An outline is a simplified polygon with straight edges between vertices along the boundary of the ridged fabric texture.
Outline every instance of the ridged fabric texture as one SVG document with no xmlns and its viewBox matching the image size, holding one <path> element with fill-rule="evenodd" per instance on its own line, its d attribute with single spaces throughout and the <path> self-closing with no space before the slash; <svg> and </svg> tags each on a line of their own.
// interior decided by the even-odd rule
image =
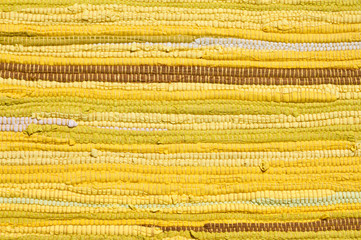
<svg viewBox="0 0 361 240">
<path fill-rule="evenodd" d="M 361 2 L 356 0 L 153 0 L 0 0 L 0 239 L 59 239 L 63 240 L 92 239 L 166 239 L 170 240 L 213 239 L 361 239 L 361 118 Z"/>
</svg>

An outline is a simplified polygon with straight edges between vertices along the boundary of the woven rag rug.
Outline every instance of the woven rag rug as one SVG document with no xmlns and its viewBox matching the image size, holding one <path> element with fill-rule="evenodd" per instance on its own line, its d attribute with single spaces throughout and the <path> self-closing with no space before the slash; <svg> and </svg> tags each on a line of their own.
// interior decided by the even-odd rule
<svg viewBox="0 0 361 240">
<path fill-rule="evenodd" d="M 18 0 L 0 0 L 0 239 L 38 240 L 55 239 L 63 240 L 94 239 L 166 239 L 170 240 L 215 239 L 361 239 L 361 0 Z"/>
</svg>

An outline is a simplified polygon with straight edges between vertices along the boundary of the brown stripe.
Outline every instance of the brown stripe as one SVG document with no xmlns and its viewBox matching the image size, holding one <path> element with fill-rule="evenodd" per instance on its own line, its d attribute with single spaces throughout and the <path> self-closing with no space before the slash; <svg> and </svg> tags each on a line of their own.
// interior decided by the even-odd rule
<svg viewBox="0 0 361 240">
<path fill-rule="evenodd" d="M 0 63 L 0 70 L 29 73 L 96 73 L 129 74 L 147 74 L 196 75 L 246 77 L 262 77 L 303 78 L 336 77 L 357 77 L 361 76 L 361 69 L 282 69 L 260 68 L 240 68 L 218 67 L 181 66 L 155 66 L 147 65 L 135 66 L 115 65 L 117 66 L 99 65 L 48 65 L 21 64 L 7 63 Z"/>
<path fill-rule="evenodd" d="M 0 70 L 0 77 L 5 78 L 34 81 L 39 80 L 46 80 L 60 82 L 81 82 L 86 81 L 119 82 L 128 82 L 135 83 L 133 82 L 150 83 L 169 83 L 173 82 L 196 83 L 211 83 L 232 84 L 243 85 L 247 84 L 266 85 L 302 85 L 325 84 L 350 85 L 357 85 L 361 84 L 361 78 L 343 77 L 323 77 L 297 78 L 263 77 L 253 77 L 223 76 L 201 75 L 166 74 L 121 74 L 99 73 L 76 73 L 72 74 L 64 73 L 33 73 L 25 72 L 3 71 Z"/>
<path fill-rule="evenodd" d="M 295 232 L 299 232 L 312 231 L 316 232 L 321 231 L 338 231 L 357 230 L 361 230 L 361 218 L 348 218 L 344 219 L 332 219 L 322 220 L 311 222 L 292 222 L 256 223 L 236 223 L 232 224 L 220 223 L 206 223 L 203 227 L 181 226 L 168 226 L 166 227 L 162 226 L 146 225 L 151 228 L 151 226 L 160 228 L 164 231 L 188 231 L 190 230 L 198 232 L 253 232 L 262 231 Z"/>
</svg>

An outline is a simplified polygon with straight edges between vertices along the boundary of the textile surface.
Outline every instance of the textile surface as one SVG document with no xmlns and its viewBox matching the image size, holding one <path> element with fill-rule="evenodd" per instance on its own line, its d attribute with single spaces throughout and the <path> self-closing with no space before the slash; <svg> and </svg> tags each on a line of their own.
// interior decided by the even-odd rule
<svg viewBox="0 0 361 240">
<path fill-rule="evenodd" d="M 62 239 L 166 239 L 171 240 L 212 239 L 361 239 L 361 118 L 361 0 L 65 0 L 0 0 L 0 239 Z"/>
</svg>

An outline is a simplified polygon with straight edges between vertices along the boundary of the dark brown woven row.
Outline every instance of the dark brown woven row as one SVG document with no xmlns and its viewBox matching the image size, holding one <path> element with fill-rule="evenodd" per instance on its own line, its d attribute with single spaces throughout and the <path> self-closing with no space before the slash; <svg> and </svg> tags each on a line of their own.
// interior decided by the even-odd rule
<svg viewBox="0 0 361 240">
<path fill-rule="evenodd" d="M 292 232 L 301 232 L 312 231 L 316 232 L 321 231 L 338 231 L 357 230 L 361 230 L 361 218 L 347 218 L 345 219 L 331 219 L 308 222 L 284 222 L 262 223 L 236 223 L 232 224 L 220 223 L 206 223 L 203 227 L 183 226 L 168 226 L 166 227 L 162 226 L 146 225 L 149 227 L 153 226 L 160 228 L 165 231 L 188 231 L 190 230 L 198 232 L 234 232 L 267 231 Z"/>
<path fill-rule="evenodd" d="M 299 78 L 332 77 L 357 77 L 361 76 L 361 69 L 282 69 L 260 68 L 241 68 L 219 67 L 180 66 L 158 66 L 148 65 L 134 66 L 116 65 L 112 66 L 104 65 L 46 65 L 22 64 L 6 63 L 0 63 L 0 70 L 30 73 L 78 73 L 101 73 L 124 74 L 150 74 L 191 75 L 225 76 L 242 77 L 258 77 Z"/>
<path fill-rule="evenodd" d="M 76 82 L 91 81 L 104 82 L 149 83 L 170 83 L 174 82 L 195 83 L 214 83 L 225 84 L 248 85 L 252 84 L 257 85 L 307 85 L 324 84 L 347 85 L 357 85 L 361 84 L 361 78 L 355 77 L 312 77 L 306 78 L 292 77 L 244 77 L 234 76 L 200 75 L 167 74 L 122 74 L 100 73 L 38 73 L 20 72 L 0 70 L 0 78 L 7 78 L 31 81 L 43 80 L 61 82 Z"/>
</svg>

